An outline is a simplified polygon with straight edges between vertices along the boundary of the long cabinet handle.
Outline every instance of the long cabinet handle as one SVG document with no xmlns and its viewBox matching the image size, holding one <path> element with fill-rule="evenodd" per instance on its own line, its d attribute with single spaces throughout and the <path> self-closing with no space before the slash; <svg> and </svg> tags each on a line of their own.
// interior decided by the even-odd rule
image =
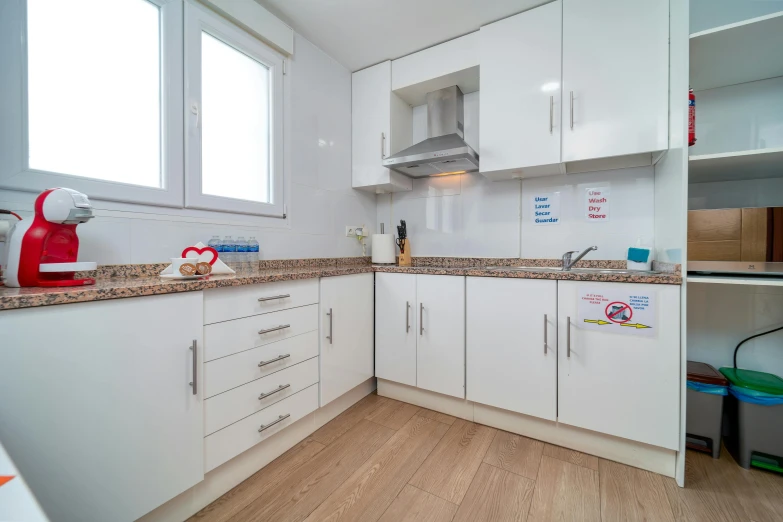
<svg viewBox="0 0 783 522">
<path fill-rule="evenodd" d="M 333 344 L 333 313 L 332 308 L 330 308 L 326 315 L 329 316 L 329 335 L 325 337 L 328 339 L 330 344 Z"/>
<path fill-rule="evenodd" d="M 553 134 L 554 118 L 554 96 L 550 96 L 549 105 L 549 130 L 550 134 Z"/>
<path fill-rule="evenodd" d="M 420 303 L 420 318 L 419 322 L 420 330 L 420 336 L 423 336 L 424 329 L 423 322 L 423 303 Z"/>
<path fill-rule="evenodd" d="M 385 157 L 385 133 L 382 132 L 381 135 L 381 159 L 384 159 Z"/>
<path fill-rule="evenodd" d="M 290 384 L 284 384 L 286 385 L 281 385 L 277 388 L 269 392 L 260 394 L 258 398 L 260 400 L 261 400 L 277 393 L 285 389 L 290 387 Z"/>
<path fill-rule="evenodd" d="M 262 432 L 267 429 L 277 424 L 290 417 L 290 414 L 284 414 L 286 415 L 281 415 L 274 421 L 266 425 L 261 425 L 258 430 L 258 432 Z"/>
<path fill-rule="evenodd" d="M 574 124 L 574 98 L 573 91 L 570 91 L 570 129 L 573 130 Z"/>
<path fill-rule="evenodd" d="M 284 354 L 270 360 L 264 361 L 262 361 L 258 363 L 258 367 L 262 367 L 275 362 L 285 359 L 290 357 L 290 354 Z"/>
<path fill-rule="evenodd" d="M 291 294 L 283 294 L 279 295 L 266 297 L 257 298 L 259 302 L 263 302 L 267 301 L 274 300 L 289 298 Z"/>
<path fill-rule="evenodd" d="M 571 323 L 570 316 L 568 316 L 567 319 L 567 330 L 566 334 L 567 354 L 567 358 L 570 358 L 571 354 Z"/>
<path fill-rule="evenodd" d="M 547 354 L 548 345 L 548 327 L 547 329 L 548 323 L 547 318 L 547 314 L 544 314 L 544 354 Z"/>
<path fill-rule="evenodd" d="M 198 352 L 197 347 L 197 340 L 193 340 L 190 349 L 192 352 L 192 381 L 189 383 L 192 387 L 192 394 L 197 396 L 198 390 L 198 360 L 197 356 Z"/>
<path fill-rule="evenodd" d="M 406 301 L 406 333 L 410 331 L 410 310 L 411 306 L 409 301 Z"/>
<path fill-rule="evenodd" d="M 290 324 L 286 324 L 284 325 L 280 325 L 266 329 L 265 329 L 258 331 L 258 334 L 264 334 L 285 329 L 290 328 Z"/>
</svg>

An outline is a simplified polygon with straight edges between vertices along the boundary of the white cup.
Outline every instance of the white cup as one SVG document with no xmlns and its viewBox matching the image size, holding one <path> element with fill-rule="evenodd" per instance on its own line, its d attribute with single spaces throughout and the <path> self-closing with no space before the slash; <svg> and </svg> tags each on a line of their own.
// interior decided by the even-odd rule
<svg viewBox="0 0 783 522">
<path fill-rule="evenodd" d="M 173 275 L 177 277 L 187 277 L 180 270 L 183 264 L 191 264 L 195 267 L 198 261 L 198 258 L 171 258 L 172 267 Z M 198 275 L 195 271 L 192 275 Z"/>
</svg>

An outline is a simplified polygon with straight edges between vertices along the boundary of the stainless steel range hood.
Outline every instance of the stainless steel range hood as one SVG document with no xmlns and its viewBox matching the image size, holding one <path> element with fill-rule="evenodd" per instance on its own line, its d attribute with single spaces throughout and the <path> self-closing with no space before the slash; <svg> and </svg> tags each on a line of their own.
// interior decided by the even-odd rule
<svg viewBox="0 0 783 522">
<path fill-rule="evenodd" d="M 463 117 L 464 113 L 463 94 L 457 85 L 426 94 L 428 138 L 383 160 L 383 166 L 413 178 L 479 171 L 479 156 L 464 140 L 464 130 Z"/>
</svg>

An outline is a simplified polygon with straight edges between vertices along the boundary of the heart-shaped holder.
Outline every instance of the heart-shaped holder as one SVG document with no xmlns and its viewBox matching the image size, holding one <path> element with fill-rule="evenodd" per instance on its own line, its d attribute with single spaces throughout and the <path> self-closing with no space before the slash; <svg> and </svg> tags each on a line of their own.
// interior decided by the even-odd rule
<svg viewBox="0 0 783 522">
<path fill-rule="evenodd" d="M 213 248 L 207 246 L 200 242 L 193 246 L 190 246 L 184 249 L 181 254 L 181 258 L 192 258 L 197 261 L 197 265 L 204 263 L 209 264 L 211 268 L 211 274 L 235 274 L 235 271 L 226 265 L 223 261 L 219 259 L 219 253 Z M 173 269 L 170 264 L 160 275 L 174 274 Z"/>
</svg>

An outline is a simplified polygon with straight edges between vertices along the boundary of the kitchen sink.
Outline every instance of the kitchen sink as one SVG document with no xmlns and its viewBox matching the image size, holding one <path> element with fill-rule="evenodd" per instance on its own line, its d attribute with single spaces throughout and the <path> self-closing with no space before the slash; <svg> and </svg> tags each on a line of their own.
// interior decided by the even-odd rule
<svg viewBox="0 0 783 522">
<path fill-rule="evenodd" d="M 491 266 L 486 268 L 487 270 L 496 271 L 515 271 L 538 272 L 559 272 L 563 270 L 558 267 L 538 267 L 516 266 Z"/>
<path fill-rule="evenodd" d="M 642 271 L 623 269 L 599 268 L 573 268 L 569 271 L 573 273 L 592 274 L 615 275 L 657 275 L 661 272 L 653 271 Z M 495 271 L 514 271 L 537 272 L 553 273 L 558 272 L 563 272 L 562 268 L 558 267 L 537 267 L 515 266 L 503 267 L 505 266 L 492 266 L 485 269 Z"/>
</svg>

